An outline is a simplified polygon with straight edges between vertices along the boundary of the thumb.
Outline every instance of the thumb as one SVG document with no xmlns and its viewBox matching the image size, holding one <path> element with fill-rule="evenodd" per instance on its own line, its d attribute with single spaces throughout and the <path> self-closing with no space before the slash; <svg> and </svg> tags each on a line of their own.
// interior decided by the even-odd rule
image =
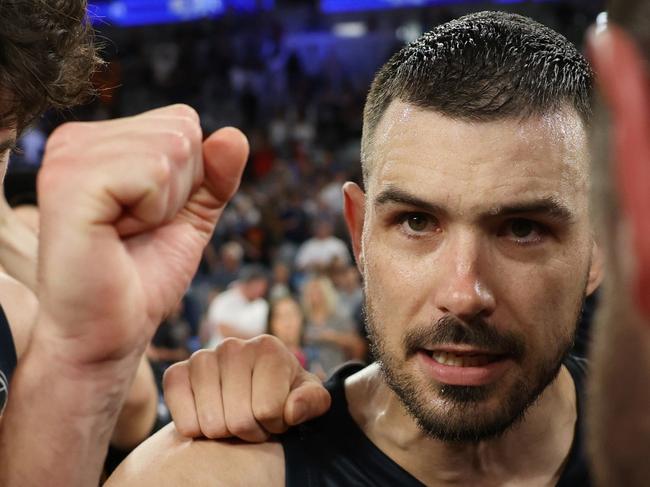
<svg viewBox="0 0 650 487">
<path fill-rule="evenodd" d="M 241 131 L 232 127 L 226 127 L 215 132 L 206 139 L 203 144 L 204 167 L 205 175 L 204 184 L 216 200 L 217 207 L 221 208 L 231 198 L 238 188 L 249 153 L 249 147 L 247 139 Z"/>
<path fill-rule="evenodd" d="M 307 372 L 302 372 L 295 383 L 293 388 L 288 397 L 284 409 L 284 419 L 286 424 L 290 426 L 296 425 L 325 414 L 329 409 L 331 405 L 331 396 L 317 377 Z"/>
</svg>

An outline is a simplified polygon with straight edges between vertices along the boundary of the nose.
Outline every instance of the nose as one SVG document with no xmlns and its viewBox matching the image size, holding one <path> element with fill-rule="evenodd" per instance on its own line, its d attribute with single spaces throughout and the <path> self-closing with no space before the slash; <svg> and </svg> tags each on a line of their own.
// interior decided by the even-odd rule
<svg viewBox="0 0 650 487">
<path fill-rule="evenodd" d="M 481 242 L 479 236 L 465 235 L 452 240 L 448 240 L 439 260 L 440 278 L 434 296 L 436 307 L 445 314 L 452 314 L 461 319 L 468 321 L 477 316 L 487 317 L 494 311 L 496 303 L 495 296 L 481 271 L 487 271 L 487 263 L 483 262 L 487 251 Z"/>
</svg>

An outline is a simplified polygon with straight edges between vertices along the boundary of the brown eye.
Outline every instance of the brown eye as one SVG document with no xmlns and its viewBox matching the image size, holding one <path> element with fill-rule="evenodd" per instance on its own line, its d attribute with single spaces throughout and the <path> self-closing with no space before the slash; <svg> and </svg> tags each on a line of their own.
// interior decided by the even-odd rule
<svg viewBox="0 0 650 487">
<path fill-rule="evenodd" d="M 499 235 L 507 238 L 521 245 L 526 245 L 539 243 L 543 241 L 548 232 L 547 228 L 543 225 L 535 221 L 524 218 L 514 218 L 506 222 L 499 233 Z"/>
<path fill-rule="evenodd" d="M 512 234 L 517 238 L 523 239 L 530 236 L 530 234 L 536 230 L 535 225 L 532 221 L 523 219 L 517 219 L 512 221 L 511 228 Z"/>
<path fill-rule="evenodd" d="M 428 218 L 423 215 L 416 214 L 412 214 L 407 217 L 406 222 L 410 230 L 416 232 L 420 232 L 425 231 L 429 222 Z"/>
</svg>

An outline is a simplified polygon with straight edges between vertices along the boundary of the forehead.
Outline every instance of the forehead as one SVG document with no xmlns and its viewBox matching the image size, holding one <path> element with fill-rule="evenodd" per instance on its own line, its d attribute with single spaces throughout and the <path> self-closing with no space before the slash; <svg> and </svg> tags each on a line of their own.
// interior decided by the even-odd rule
<svg viewBox="0 0 650 487">
<path fill-rule="evenodd" d="M 433 111 L 420 109 L 396 100 L 391 104 L 376 130 L 372 150 L 372 168 L 367 189 L 369 195 L 377 194 L 388 187 L 396 187 L 429 200 L 442 198 L 465 209 L 500 204 L 522 197 L 551 197 L 569 206 L 586 205 L 588 190 L 588 154 L 585 128 L 579 116 L 571 109 L 523 120 L 510 119 L 486 122 L 472 122 L 450 118 Z"/>
</svg>

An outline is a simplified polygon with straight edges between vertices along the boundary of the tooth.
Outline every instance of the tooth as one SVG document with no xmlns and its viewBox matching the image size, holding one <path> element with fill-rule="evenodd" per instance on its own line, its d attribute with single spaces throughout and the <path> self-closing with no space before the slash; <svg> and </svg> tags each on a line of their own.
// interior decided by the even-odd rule
<svg viewBox="0 0 650 487">
<path fill-rule="evenodd" d="M 448 355 L 444 352 L 433 352 L 432 355 L 433 359 L 437 362 L 441 364 L 446 364 L 446 355 Z"/>
</svg>

